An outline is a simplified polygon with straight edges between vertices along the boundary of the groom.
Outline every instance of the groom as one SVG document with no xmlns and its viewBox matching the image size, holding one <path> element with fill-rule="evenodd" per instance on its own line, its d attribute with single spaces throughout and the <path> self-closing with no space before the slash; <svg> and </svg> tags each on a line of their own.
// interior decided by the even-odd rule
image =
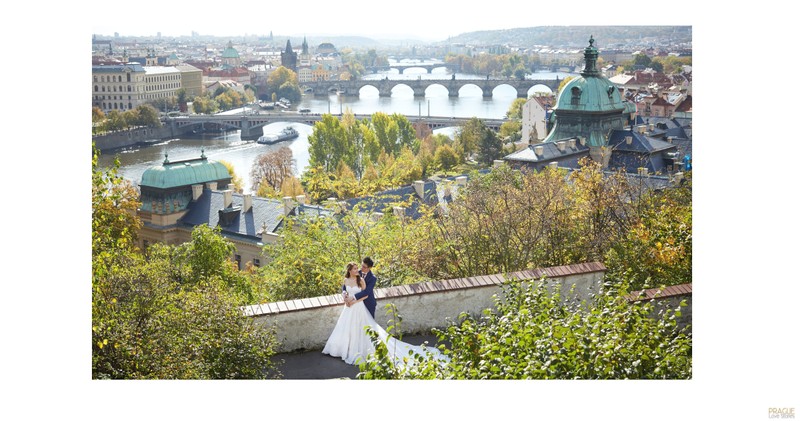
<svg viewBox="0 0 800 421">
<path fill-rule="evenodd" d="M 374 293 L 374 289 L 377 279 L 371 270 L 374 264 L 370 257 L 365 257 L 362 262 L 361 270 L 360 272 L 365 282 L 365 289 L 362 291 L 355 294 L 352 298 L 348 299 L 347 304 L 348 308 L 353 302 L 366 296 L 367 298 L 363 301 L 366 307 L 374 319 L 375 315 L 376 305 L 377 305 Z"/>
</svg>

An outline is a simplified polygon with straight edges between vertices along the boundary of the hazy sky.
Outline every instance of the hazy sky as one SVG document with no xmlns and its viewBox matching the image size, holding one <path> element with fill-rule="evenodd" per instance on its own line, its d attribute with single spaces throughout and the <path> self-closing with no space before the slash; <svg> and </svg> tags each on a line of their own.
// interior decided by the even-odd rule
<svg viewBox="0 0 800 421">
<path fill-rule="evenodd" d="M 190 35 L 193 30 L 202 35 L 239 36 L 247 34 L 268 35 L 271 30 L 274 35 L 359 35 L 374 38 L 413 38 L 430 41 L 437 41 L 466 32 L 554 25 L 659 24 L 640 20 L 640 14 L 635 22 L 615 20 L 615 16 L 604 16 L 600 21 L 596 16 L 580 13 L 553 13 L 553 6 L 565 10 L 574 10 L 591 2 L 580 0 L 557 6 L 529 0 L 505 0 L 501 3 L 481 2 L 422 0 L 382 1 L 368 0 L 307 0 L 303 1 L 269 0 L 254 2 L 209 3 L 200 2 L 193 6 L 184 3 L 144 0 L 135 2 L 136 7 L 118 8 L 118 18 L 103 12 L 109 5 L 101 2 L 91 11 L 104 15 L 91 21 L 92 33 L 106 35 L 155 35 L 159 32 L 164 36 Z M 683 25 L 688 24 L 686 18 L 677 17 L 667 24 Z M 637 13 L 642 12 L 642 5 L 636 5 Z M 661 21 L 667 23 L 663 15 L 659 14 Z"/>
</svg>

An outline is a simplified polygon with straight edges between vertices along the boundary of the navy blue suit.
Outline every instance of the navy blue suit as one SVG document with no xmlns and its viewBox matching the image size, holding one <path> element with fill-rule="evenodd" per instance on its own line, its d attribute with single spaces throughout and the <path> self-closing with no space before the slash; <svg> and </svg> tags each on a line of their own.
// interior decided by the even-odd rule
<svg viewBox="0 0 800 421">
<path fill-rule="evenodd" d="M 360 299 L 366 296 L 367 298 L 363 301 L 366 307 L 374 318 L 377 304 L 374 293 L 374 289 L 377 279 L 375 275 L 369 270 L 364 278 L 365 284 L 365 289 L 362 291 L 355 294 L 354 296 L 356 300 Z"/>
</svg>

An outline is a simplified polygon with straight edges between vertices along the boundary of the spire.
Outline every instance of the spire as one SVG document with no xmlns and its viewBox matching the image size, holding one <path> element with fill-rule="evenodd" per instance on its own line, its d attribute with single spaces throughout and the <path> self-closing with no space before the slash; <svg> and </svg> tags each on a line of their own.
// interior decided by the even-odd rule
<svg viewBox="0 0 800 421">
<path fill-rule="evenodd" d="M 304 54 L 308 54 L 308 46 L 305 35 L 304 38 L 302 46 L 302 53 Z"/>
<path fill-rule="evenodd" d="M 596 77 L 601 75 L 596 66 L 597 59 L 599 54 L 597 49 L 593 45 L 594 41 L 593 36 L 590 36 L 589 42 L 589 46 L 585 48 L 584 52 L 585 62 L 585 67 L 581 74 L 584 77 Z"/>
<path fill-rule="evenodd" d="M 169 164 L 170 162 L 168 158 L 168 155 L 165 151 L 165 161 L 164 159 L 163 164 Z"/>
<path fill-rule="evenodd" d="M 286 49 L 286 53 L 290 53 L 292 52 L 292 48 L 291 45 L 290 40 L 287 40 Z"/>
</svg>

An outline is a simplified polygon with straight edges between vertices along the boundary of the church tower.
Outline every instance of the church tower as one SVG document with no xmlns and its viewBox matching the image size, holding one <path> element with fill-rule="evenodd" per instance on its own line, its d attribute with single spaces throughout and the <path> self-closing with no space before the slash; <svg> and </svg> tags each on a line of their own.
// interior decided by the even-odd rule
<svg viewBox="0 0 800 421">
<path fill-rule="evenodd" d="M 580 77 L 570 80 L 563 88 L 559 94 L 556 105 L 553 109 L 555 123 L 552 130 L 543 142 L 555 142 L 566 139 L 578 138 L 582 146 L 588 147 L 590 158 L 607 167 L 612 152 L 608 146 L 608 136 L 612 130 L 621 129 L 629 125 L 636 110 L 635 104 L 623 100 L 617 87 L 597 69 L 598 50 L 594 45 L 594 38 L 590 37 L 589 46 L 584 49 L 585 66 Z"/>
<path fill-rule="evenodd" d="M 297 53 L 293 51 L 290 40 L 287 40 L 286 48 L 285 51 L 281 52 L 281 65 L 297 73 Z"/>
</svg>

